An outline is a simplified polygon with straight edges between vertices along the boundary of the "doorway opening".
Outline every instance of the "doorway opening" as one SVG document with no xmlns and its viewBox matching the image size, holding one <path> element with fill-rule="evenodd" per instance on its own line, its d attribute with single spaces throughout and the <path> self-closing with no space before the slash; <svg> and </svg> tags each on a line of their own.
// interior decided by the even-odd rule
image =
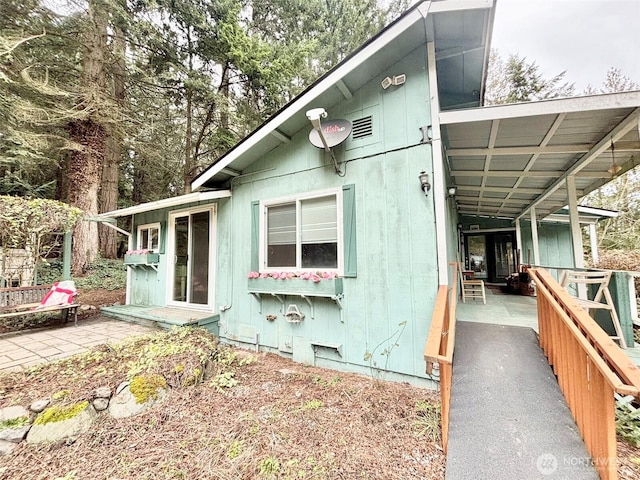
<svg viewBox="0 0 640 480">
<path fill-rule="evenodd" d="M 201 308 L 210 307 L 213 297 L 213 283 L 215 240 L 215 207 L 208 207 L 203 209 L 171 213 L 169 217 L 169 251 L 173 258 L 173 263 L 169 268 L 169 299 L 168 304 L 176 306 L 187 306 Z"/>
<path fill-rule="evenodd" d="M 465 269 L 475 272 L 475 278 L 483 279 L 490 283 L 506 284 L 506 278 L 516 271 L 516 254 L 517 246 L 515 240 L 515 232 L 483 232 L 481 233 L 465 233 L 464 237 Z"/>
</svg>

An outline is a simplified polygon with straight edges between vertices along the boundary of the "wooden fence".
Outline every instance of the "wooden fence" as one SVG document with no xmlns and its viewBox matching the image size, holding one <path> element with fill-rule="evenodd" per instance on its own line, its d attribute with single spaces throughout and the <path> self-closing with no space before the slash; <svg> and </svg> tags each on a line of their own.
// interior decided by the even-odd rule
<svg viewBox="0 0 640 480">
<path fill-rule="evenodd" d="M 640 390 L 640 370 L 635 364 L 577 302 L 546 270 L 537 268 L 528 270 L 536 284 L 540 344 L 551 365 L 596 469 L 603 480 L 617 480 L 617 454 L 614 392 L 639 398 Z"/>
</svg>

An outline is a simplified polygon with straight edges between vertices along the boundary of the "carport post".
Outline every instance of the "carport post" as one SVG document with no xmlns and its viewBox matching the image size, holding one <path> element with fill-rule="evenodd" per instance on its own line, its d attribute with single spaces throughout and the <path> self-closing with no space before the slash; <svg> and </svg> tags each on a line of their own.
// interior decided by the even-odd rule
<svg viewBox="0 0 640 480">
<path fill-rule="evenodd" d="M 536 208 L 533 205 L 530 209 L 531 223 L 532 234 L 533 254 L 534 258 L 533 265 L 540 265 L 539 242 L 537 224 Z"/>
<path fill-rule="evenodd" d="M 64 233 L 63 252 L 63 267 L 62 280 L 71 280 L 71 259 L 72 239 L 72 235 L 71 231 L 69 231 Z"/>
<path fill-rule="evenodd" d="M 575 183 L 575 177 L 569 174 L 566 178 L 566 182 L 568 201 L 571 233 L 575 268 L 580 269 L 584 269 L 584 250 L 583 246 L 579 215 L 577 207 L 577 197 Z M 582 284 L 578 284 L 578 298 L 587 299 L 586 285 Z"/>
</svg>

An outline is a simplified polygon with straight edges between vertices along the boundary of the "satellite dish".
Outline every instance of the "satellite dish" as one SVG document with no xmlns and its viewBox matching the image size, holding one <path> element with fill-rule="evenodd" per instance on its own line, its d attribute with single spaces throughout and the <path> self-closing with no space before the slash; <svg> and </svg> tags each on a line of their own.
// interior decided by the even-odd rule
<svg viewBox="0 0 640 480">
<path fill-rule="evenodd" d="M 350 121 L 342 119 L 335 120 L 323 121 L 321 123 L 321 128 L 322 134 L 325 139 L 327 146 L 330 148 L 340 144 L 346 140 L 350 134 L 352 129 L 352 125 Z M 318 148 L 324 149 L 325 147 L 318 131 L 314 129 L 309 132 L 309 141 Z"/>
</svg>

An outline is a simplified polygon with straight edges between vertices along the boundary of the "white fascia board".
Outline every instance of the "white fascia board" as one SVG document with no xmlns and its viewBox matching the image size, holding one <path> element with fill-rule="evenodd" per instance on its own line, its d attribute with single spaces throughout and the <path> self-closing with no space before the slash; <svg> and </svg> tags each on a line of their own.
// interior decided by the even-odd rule
<svg viewBox="0 0 640 480">
<path fill-rule="evenodd" d="M 503 105 L 489 106 L 472 109 L 444 111 L 440 113 L 440 121 L 442 125 L 485 121 L 551 114 L 569 113 L 621 108 L 634 108 L 640 106 L 640 91 L 618 93 L 559 99 Z"/>
<path fill-rule="evenodd" d="M 448 0 L 446 1 L 437 1 L 432 3 L 429 12 L 434 13 L 450 12 L 464 10 L 487 9 L 494 7 L 494 0 Z"/>
<path fill-rule="evenodd" d="M 152 202 L 145 203 L 130 207 L 103 213 L 97 216 L 99 218 L 113 218 L 127 216 L 159 209 L 177 206 L 195 202 L 206 201 L 231 197 L 231 190 L 220 190 L 218 191 L 213 191 L 197 192 L 176 197 L 173 197 Z"/>
<path fill-rule="evenodd" d="M 619 212 L 610 210 L 595 208 L 597 207 L 578 206 L 578 211 L 581 213 L 597 215 L 603 217 L 612 218 L 616 218 L 619 216 Z"/>
<path fill-rule="evenodd" d="M 341 65 L 338 66 L 323 79 L 311 89 L 294 99 L 291 104 L 249 136 L 193 181 L 191 185 L 192 190 L 196 190 L 201 187 L 211 178 L 229 165 L 235 160 L 251 149 L 282 124 L 300 111 L 307 105 L 321 94 L 334 86 L 349 73 L 355 69 L 416 22 L 423 19 L 424 6 L 432 3 L 427 1 L 411 11 L 403 18 L 381 33 L 379 37 Z"/>
<path fill-rule="evenodd" d="M 588 215 L 594 215 L 602 217 L 611 218 L 616 218 L 619 216 L 619 212 L 617 211 L 602 209 L 595 207 L 586 206 L 578 205 L 577 208 L 578 212 Z M 568 205 L 564 205 L 563 209 L 569 210 Z"/>
</svg>

